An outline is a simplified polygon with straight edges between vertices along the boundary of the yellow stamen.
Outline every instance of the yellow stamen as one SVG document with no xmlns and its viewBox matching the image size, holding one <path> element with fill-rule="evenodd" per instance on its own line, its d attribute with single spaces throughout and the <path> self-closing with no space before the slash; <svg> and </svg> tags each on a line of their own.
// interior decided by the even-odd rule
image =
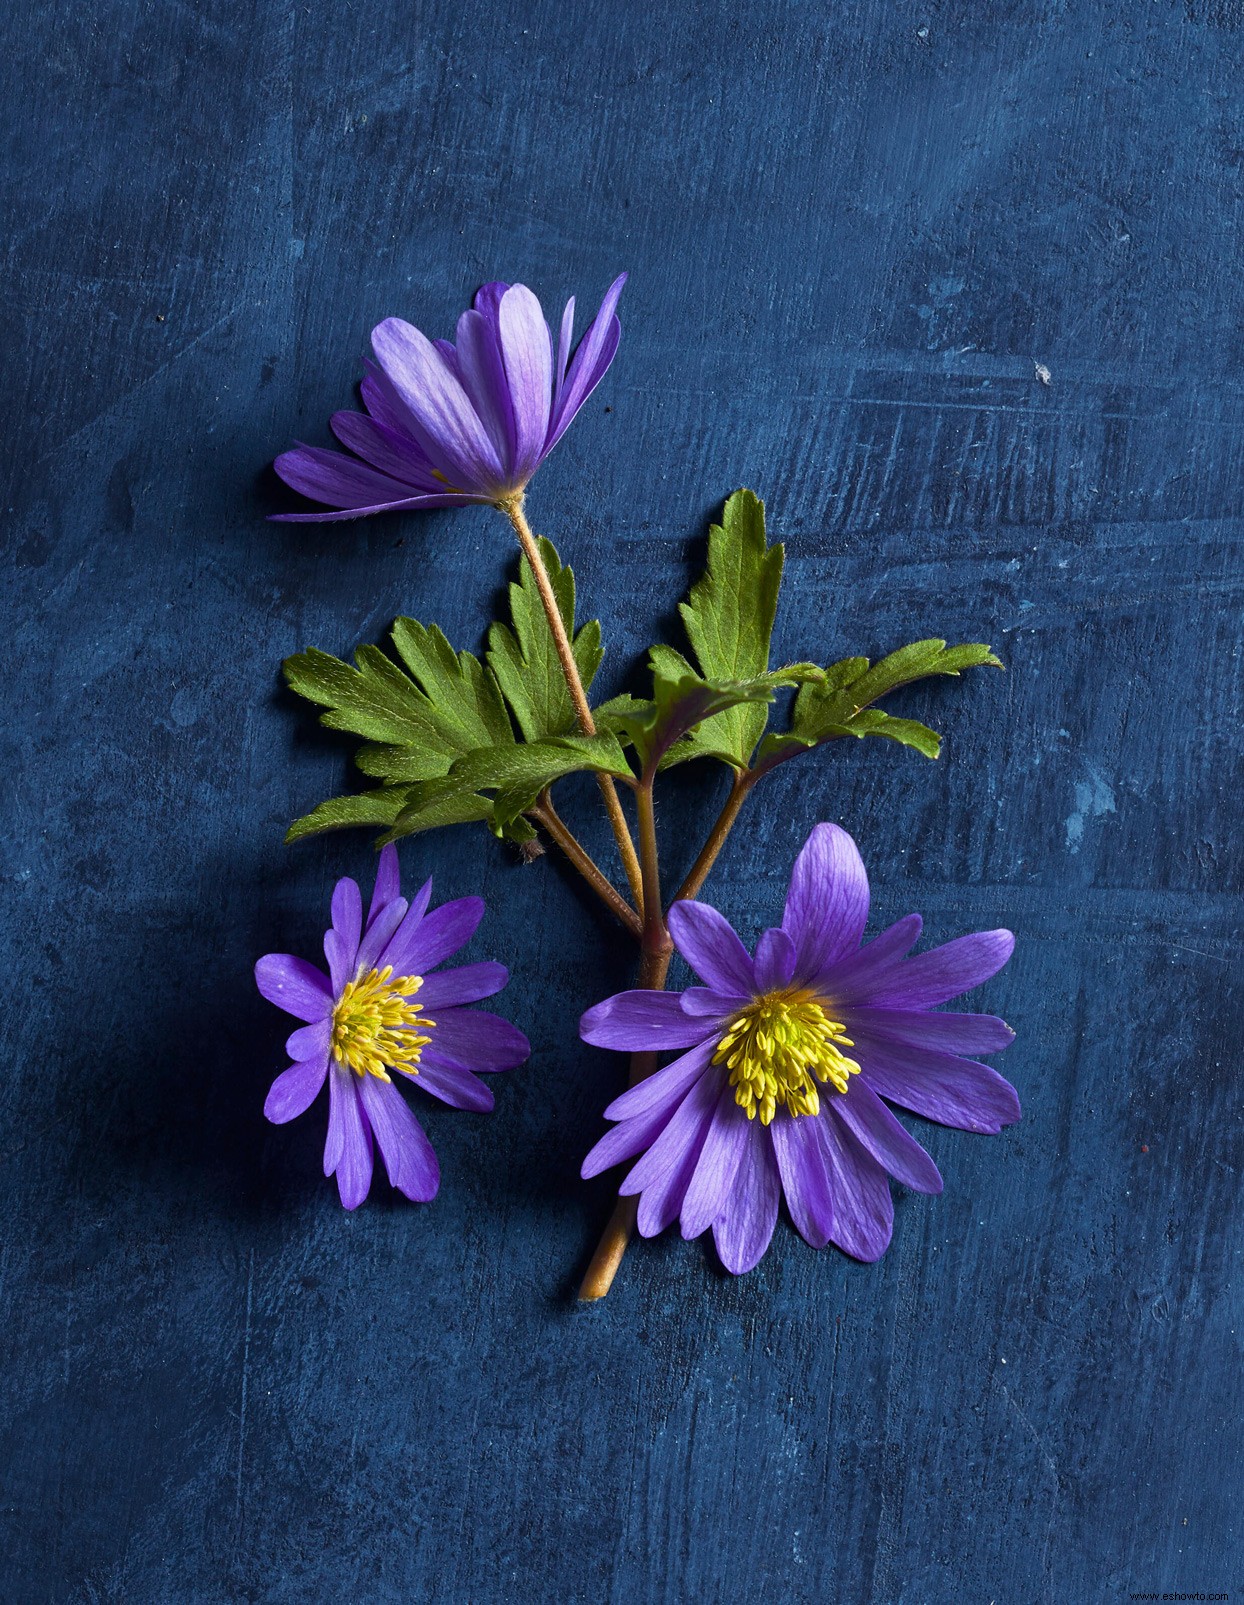
<svg viewBox="0 0 1244 1605">
<path fill-rule="evenodd" d="M 419 1033 L 435 1027 L 435 1021 L 421 1017 L 422 1005 L 409 1001 L 424 983 L 421 976 L 393 977 L 392 965 L 356 977 L 346 985 L 333 1010 L 331 1043 L 334 1059 L 362 1077 L 367 1073 L 388 1082 L 388 1068 L 410 1076 L 417 1075 L 422 1050 L 432 1039 Z"/>
<path fill-rule="evenodd" d="M 814 994 L 798 988 L 763 993 L 732 1017 L 714 1055 L 713 1063 L 728 1065 L 737 1102 L 752 1120 L 758 1113 L 763 1125 L 770 1124 L 779 1105 L 784 1105 L 793 1116 L 818 1114 L 820 1103 L 816 1082 L 830 1082 L 838 1093 L 847 1093 L 848 1077 L 859 1072 L 859 1064 L 842 1054 L 839 1048 L 853 1046 L 841 1023 L 830 1019 Z"/>
</svg>

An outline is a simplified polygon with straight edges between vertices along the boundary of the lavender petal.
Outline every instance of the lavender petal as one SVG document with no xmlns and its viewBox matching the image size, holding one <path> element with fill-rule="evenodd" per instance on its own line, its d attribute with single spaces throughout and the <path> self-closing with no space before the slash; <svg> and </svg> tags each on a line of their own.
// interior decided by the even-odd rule
<svg viewBox="0 0 1244 1605">
<path fill-rule="evenodd" d="M 256 962 L 254 973 L 257 987 L 263 997 L 296 1018 L 310 1022 L 322 1020 L 331 1013 L 333 1006 L 333 992 L 328 978 L 314 965 L 294 955 L 269 953 Z"/>
<path fill-rule="evenodd" d="M 756 988 L 753 963 L 736 933 L 725 918 L 710 905 L 681 899 L 671 906 L 668 917 L 669 929 L 679 952 L 708 986 L 724 993 L 751 993 Z"/>
<path fill-rule="evenodd" d="M 439 1186 L 439 1164 L 431 1144 L 414 1114 L 395 1084 L 368 1075 L 361 1080 L 360 1095 L 366 1117 L 379 1147 L 391 1185 L 409 1199 L 425 1203 L 435 1197 Z"/>
<path fill-rule="evenodd" d="M 718 1253 L 726 1269 L 736 1275 L 750 1271 L 763 1256 L 770 1243 L 777 1218 L 781 1185 L 769 1127 L 763 1129 L 748 1143 L 733 1187 L 721 1214 L 713 1225 L 713 1234 Z"/>
</svg>

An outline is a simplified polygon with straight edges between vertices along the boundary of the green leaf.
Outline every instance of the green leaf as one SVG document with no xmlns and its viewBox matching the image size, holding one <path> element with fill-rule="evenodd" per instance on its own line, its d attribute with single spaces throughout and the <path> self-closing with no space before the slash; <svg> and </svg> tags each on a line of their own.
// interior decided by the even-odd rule
<svg viewBox="0 0 1244 1605">
<path fill-rule="evenodd" d="M 494 791 L 491 824 L 496 833 L 503 834 L 519 815 L 532 806 L 546 786 L 572 772 L 589 771 L 629 777 L 632 771 L 616 735 L 606 730 L 592 736 L 576 735 L 543 742 L 526 743 L 507 750 L 493 749 L 467 755 L 452 768 L 450 778 L 474 791 Z"/>
<path fill-rule="evenodd" d="M 349 827 L 390 827 L 406 804 L 409 789 L 402 787 L 386 787 L 357 795 L 332 798 L 320 804 L 309 814 L 292 822 L 284 840 L 288 844 L 322 832 Z"/>
<path fill-rule="evenodd" d="M 569 734 L 577 728 L 577 720 L 531 565 L 523 556 L 519 580 L 508 587 L 513 628 L 498 622 L 490 626 L 487 661 L 515 716 L 524 738 L 529 742 Z M 575 587 L 572 569 L 562 565 L 552 542 L 541 537 L 537 542 L 585 689 L 589 688 L 603 658 L 599 621 L 589 621 L 574 635 Z"/>
<path fill-rule="evenodd" d="M 654 673 L 654 697 L 647 701 L 618 698 L 597 711 L 600 721 L 633 745 L 645 772 L 665 762 L 701 756 L 715 756 L 730 764 L 735 761 L 732 749 L 719 750 L 703 737 L 703 728 L 725 712 L 742 706 L 769 703 L 775 694 L 773 676 L 764 675 L 749 681 L 709 680 L 698 674 L 669 648 L 654 648 L 651 657 Z M 699 726 L 702 733 L 691 743 L 682 739 Z"/>
<path fill-rule="evenodd" d="M 514 747 L 514 736 L 501 694 L 489 669 L 469 652 L 456 653 L 440 630 L 399 617 L 391 634 L 404 668 L 375 646 L 359 647 L 353 666 L 315 648 L 289 658 L 283 668 L 293 690 L 324 707 L 322 724 L 367 738 L 355 757 L 364 774 L 385 780 L 387 786 L 357 798 L 334 798 L 292 825 L 290 839 L 349 824 L 389 826 L 391 835 L 490 814 L 490 799 L 448 801 L 445 795 L 416 797 L 413 787 L 443 778 L 457 759 L 484 746 Z M 401 816 L 408 816 L 405 827 L 396 829 Z"/>
<path fill-rule="evenodd" d="M 936 675 L 958 676 L 964 668 L 982 665 L 1003 666 L 985 643 L 971 643 L 948 648 L 944 640 L 934 638 L 913 643 L 890 654 L 844 685 L 843 692 L 857 709 L 865 707 L 892 691 L 920 679 Z M 846 660 L 853 665 L 868 660 Z"/>
<path fill-rule="evenodd" d="M 767 546 L 763 504 L 750 490 L 740 489 L 725 502 L 721 524 L 709 527 L 707 568 L 679 610 L 702 675 L 708 682 L 751 682 L 768 672 L 770 645 L 784 558 L 782 545 Z M 759 704 L 772 698 L 743 699 L 705 720 L 694 741 L 696 747 L 740 768 L 745 767 L 767 724 L 767 714 Z"/>
<path fill-rule="evenodd" d="M 400 776 L 377 750 L 365 771 L 410 781 L 442 775 L 458 755 L 493 742 L 512 744 L 514 739 L 501 696 L 488 670 L 470 652 L 455 653 L 438 628 L 427 629 L 411 619 L 398 618 L 393 629 L 393 641 L 410 673 L 406 673 L 377 647 L 368 645 L 356 650 L 354 667 L 314 648 L 285 660 L 284 675 L 293 690 L 328 709 L 320 718 L 324 726 L 361 735 L 376 747 L 401 748 L 406 755 Z"/>
<path fill-rule="evenodd" d="M 882 735 L 894 739 L 934 759 L 939 753 L 941 736 L 919 722 L 895 718 L 868 706 L 878 698 L 913 681 L 935 675 L 958 675 L 965 668 L 981 665 L 1003 666 L 985 644 L 973 643 L 948 648 L 944 640 L 930 639 L 905 646 L 870 666 L 867 658 L 857 657 L 836 662 L 825 671 L 824 683 L 805 683 L 796 698 L 788 732 L 767 736 L 760 749 L 754 770 L 760 774 L 800 752 L 844 736 Z"/>
<path fill-rule="evenodd" d="M 453 749 L 445 746 L 430 715 L 430 705 L 404 673 L 376 646 L 359 647 L 353 667 L 324 652 L 313 648 L 284 660 L 285 679 L 294 691 L 328 709 L 319 718 L 327 728 L 348 731 L 376 742 L 425 746 L 449 759 Z"/>
<path fill-rule="evenodd" d="M 631 770 L 617 736 L 607 731 L 591 736 L 570 736 L 543 742 L 479 749 L 460 758 L 445 778 L 411 787 L 409 804 L 395 820 L 394 838 L 411 830 L 468 820 L 487 819 L 495 834 L 517 840 L 529 839 L 532 830 L 521 817 L 548 785 L 570 773 L 587 770 L 629 777 Z"/>
<path fill-rule="evenodd" d="M 455 755 L 490 744 L 512 744 L 514 737 L 498 686 L 485 665 L 467 651 L 455 653 L 438 626 L 425 627 L 410 618 L 397 618 L 391 635 L 399 655 L 421 688 L 439 734 Z"/>
<path fill-rule="evenodd" d="M 436 828 L 488 819 L 492 809 L 491 799 L 479 795 L 446 775 L 401 789 L 405 800 L 383 842 L 395 841 L 405 836 Z"/>
</svg>

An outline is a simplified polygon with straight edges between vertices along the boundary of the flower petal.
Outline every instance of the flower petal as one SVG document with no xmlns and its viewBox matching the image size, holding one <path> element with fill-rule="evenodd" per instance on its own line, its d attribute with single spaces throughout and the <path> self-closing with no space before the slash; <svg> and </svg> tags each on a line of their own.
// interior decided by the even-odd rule
<svg viewBox="0 0 1244 1605">
<path fill-rule="evenodd" d="M 424 1049 L 414 1084 L 441 1101 L 455 1108 L 476 1111 L 491 1111 L 495 1105 L 495 1099 L 491 1089 L 468 1070 L 453 1064 L 440 1062 L 432 1048 Z"/>
<path fill-rule="evenodd" d="M 721 1213 L 739 1170 L 746 1147 L 753 1138 L 752 1125 L 736 1100 L 734 1090 L 728 1083 L 723 1086 L 710 1122 L 705 1140 L 681 1206 L 680 1221 L 682 1237 L 689 1240 L 707 1230 Z"/>
<path fill-rule="evenodd" d="M 588 1009 L 580 1019 L 579 1030 L 582 1040 L 593 1045 L 625 1051 L 663 1051 L 689 1047 L 703 1041 L 713 1028 L 708 1021 L 690 1018 L 682 1012 L 677 994 L 639 989 L 617 994 Z"/>
<path fill-rule="evenodd" d="M 755 1266 L 768 1248 L 777 1218 L 781 1187 L 773 1145 L 763 1127 L 757 1139 L 748 1142 L 735 1182 L 721 1214 L 713 1225 L 713 1234 L 718 1253 L 726 1269 L 734 1274 L 743 1274 Z"/>
<path fill-rule="evenodd" d="M 370 930 L 377 915 L 383 907 L 400 897 L 400 870 L 397 849 L 391 842 L 384 846 L 379 856 L 372 897 L 368 912 L 365 930 Z"/>
<path fill-rule="evenodd" d="M 489 960 L 448 970 L 440 971 L 426 977 L 417 995 L 417 999 L 427 1011 L 475 1002 L 495 995 L 506 987 L 510 971 L 502 964 Z"/>
<path fill-rule="evenodd" d="M 565 306 L 560 326 L 557 353 L 554 368 L 551 416 L 556 416 L 569 361 L 573 335 L 575 299 L 572 295 L 568 300 Z"/>
<path fill-rule="evenodd" d="M 389 1180 L 393 1187 L 409 1199 L 426 1203 L 436 1196 L 439 1185 L 439 1164 L 431 1144 L 410 1107 L 395 1084 L 369 1075 L 362 1077 L 360 1095 L 371 1129 L 380 1148 Z"/>
<path fill-rule="evenodd" d="M 616 352 L 620 337 L 620 326 L 614 312 L 628 275 L 623 273 L 610 286 L 597 313 L 574 354 L 559 392 L 557 409 L 550 419 L 549 433 L 544 448 L 544 456 L 552 449 L 606 372 Z"/>
<path fill-rule="evenodd" d="M 424 488 L 404 479 L 397 479 L 341 452 L 299 444 L 275 458 L 274 469 L 284 482 L 299 493 L 336 509 L 351 510 L 374 504 L 391 504 L 423 493 Z"/>
<path fill-rule="evenodd" d="M 928 1008 L 948 1001 L 986 981 L 1005 965 L 1013 952 L 1014 936 L 1010 931 L 1003 929 L 969 934 L 907 960 L 887 976 L 879 979 L 861 1000 L 873 1005 L 913 1009 Z"/>
<path fill-rule="evenodd" d="M 750 994 L 755 986 L 753 963 L 742 943 L 726 919 L 711 905 L 680 899 L 670 907 L 668 925 L 678 951 L 710 987 L 721 992 Z"/>
<path fill-rule="evenodd" d="M 410 902 L 408 913 L 408 928 L 412 933 L 414 928 L 427 912 L 433 887 L 433 878 L 429 877 Z"/>
<path fill-rule="evenodd" d="M 480 310 L 471 310 L 461 315 L 457 327 L 458 357 L 462 382 L 510 477 L 515 448 L 514 408 L 507 379 L 495 313 L 490 315 Z"/>
<path fill-rule="evenodd" d="M 285 1044 L 286 1050 L 292 1060 L 302 1062 L 327 1054 L 330 1048 L 332 1026 L 331 1017 L 326 1015 L 323 1019 L 299 1028 L 290 1035 Z"/>
<path fill-rule="evenodd" d="M 398 897 L 384 906 L 368 926 L 359 945 L 355 962 L 355 970 L 370 971 L 376 964 L 377 959 L 408 912 L 408 906 L 404 898 Z"/>
<path fill-rule="evenodd" d="M 296 1018 L 311 1022 L 322 1020 L 331 1013 L 334 999 L 329 980 L 318 967 L 299 957 L 287 954 L 267 954 L 256 963 L 254 972 L 257 988 L 263 997 Z"/>
<path fill-rule="evenodd" d="M 684 1099 L 672 1113 L 660 1135 L 623 1180 L 618 1191 L 624 1195 L 641 1194 L 639 1225 L 642 1236 L 652 1236 L 662 1230 L 677 1216 L 703 1145 L 712 1116 L 720 1095 L 723 1078 L 705 1074 L 693 1084 Z"/>
<path fill-rule="evenodd" d="M 369 415 L 393 434 L 410 441 L 414 450 L 423 461 L 425 471 L 430 473 L 432 466 L 413 432 L 417 427 L 409 410 L 383 369 L 371 359 L 364 359 L 364 376 L 360 385 L 362 399 Z"/>
<path fill-rule="evenodd" d="M 438 508 L 449 506 L 492 501 L 492 495 L 483 493 L 475 494 L 448 492 L 435 495 L 420 494 L 399 499 L 334 511 L 311 513 L 279 513 L 269 515 L 269 521 L 296 523 L 340 522 L 389 511 Z"/>
<path fill-rule="evenodd" d="M 1020 1117 L 1020 1104 L 1014 1087 L 990 1067 L 939 1050 L 914 1048 L 860 1031 L 853 1038 L 863 1081 L 882 1097 L 944 1125 L 975 1132 L 994 1134 Z"/>
<path fill-rule="evenodd" d="M 341 1201 L 345 1209 L 352 1210 L 364 1201 L 369 1190 L 373 1166 L 373 1151 L 371 1130 L 362 1108 L 356 1076 L 351 1072 L 334 1068 L 330 1078 L 330 1114 L 324 1161 L 325 1175 L 336 1173 Z"/>
<path fill-rule="evenodd" d="M 603 1112 L 607 1119 L 630 1119 L 654 1110 L 670 1111 L 686 1090 L 709 1066 L 718 1041 L 715 1035 L 699 1043 L 664 1067 L 631 1087 L 610 1103 Z"/>
<path fill-rule="evenodd" d="M 339 939 L 341 951 L 348 969 L 352 972 L 355 964 L 362 927 L 362 905 L 360 887 L 352 878 L 343 877 L 335 885 L 331 903 L 331 917 L 332 927 Z M 335 989 L 339 989 L 339 983 L 333 975 Z"/>
<path fill-rule="evenodd" d="M 866 925 L 869 907 L 869 890 L 866 872 L 856 844 L 846 832 L 834 824 L 822 823 L 815 826 L 796 860 L 781 924 L 796 948 L 796 977 L 802 984 L 810 981 L 858 947 Z"/>
<path fill-rule="evenodd" d="M 474 309 L 485 314 L 495 325 L 501 299 L 510 286 L 507 282 L 489 281 L 480 286 L 473 300 Z"/>
<path fill-rule="evenodd" d="M 711 1019 L 720 1021 L 743 1007 L 752 1000 L 750 992 L 744 993 L 719 992 L 709 987 L 693 986 L 685 989 L 680 995 L 682 1011 L 691 1017 Z"/>
<path fill-rule="evenodd" d="M 437 1012 L 431 1034 L 437 1061 L 482 1073 L 491 1073 L 512 1069 L 530 1057 L 530 1045 L 525 1035 L 508 1020 L 484 1010 L 470 1009 L 446 1009 Z"/>
<path fill-rule="evenodd" d="M 825 1107 L 825 1117 L 814 1121 L 827 1166 L 835 1211 L 830 1239 L 851 1256 L 869 1263 L 880 1258 L 890 1243 L 893 1223 L 893 1203 L 886 1172 L 860 1144 L 847 1127 L 837 1119 L 837 1103 L 834 1099 Z"/>
<path fill-rule="evenodd" d="M 328 1056 L 326 1052 L 317 1058 L 292 1064 L 276 1078 L 269 1091 L 264 1106 L 264 1114 L 269 1121 L 277 1124 L 286 1123 L 303 1113 L 313 1102 L 323 1084 L 328 1068 Z"/>
<path fill-rule="evenodd" d="M 426 978 L 429 971 L 464 945 L 477 929 L 485 911 L 484 901 L 477 896 L 447 902 L 424 916 L 417 900 L 379 959 L 380 966 L 391 965 L 396 974 L 420 974 Z"/>
<path fill-rule="evenodd" d="M 528 287 L 518 284 L 511 286 L 501 298 L 498 311 L 498 328 L 507 381 L 514 412 L 515 452 L 511 473 L 513 481 L 524 483 L 540 462 L 548 430 L 553 368 L 551 337 L 538 300 Z"/>
<path fill-rule="evenodd" d="M 937 1012 L 863 1006 L 853 1006 L 846 1012 L 851 1022 L 856 1022 L 871 1034 L 916 1047 L 930 1047 L 960 1054 L 979 1054 L 1002 1051 L 1014 1041 L 1015 1032 L 999 1017 L 969 1013 Z"/>
<path fill-rule="evenodd" d="M 923 923 L 920 915 L 912 914 L 896 922 L 873 939 L 838 962 L 826 968 L 809 984 L 837 1007 L 862 1001 L 882 978 L 894 974 L 919 937 Z"/>
<path fill-rule="evenodd" d="M 330 417 L 330 428 L 339 441 L 371 467 L 406 488 L 405 494 L 437 494 L 444 490 L 443 481 L 437 482 L 420 446 L 410 435 L 397 431 L 366 414 L 343 409 Z"/>
<path fill-rule="evenodd" d="M 824 1151 L 815 1128 L 824 1115 L 793 1117 L 783 1111 L 776 1116 L 769 1128 L 784 1192 L 793 1222 L 803 1238 L 814 1248 L 823 1248 L 830 1240 L 833 1224 L 833 1201 Z"/>
<path fill-rule="evenodd" d="M 668 1108 L 663 1104 L 615 1125 L 595 1144 L 583 1161 L 580 1174 L 586 1180 L 648 1149 L 663 1130 L 669 1118 Z"/>
<path fill-rule="evenodd" d="M 384 320 L 372 333 L 372 344 L 378 361 L 395 388 L 421 434 L 421 444 L 454 487 L 460 490 L 503 489 L 505 473 L 496 448 L 462 385 L 443 356 L 418 329 L 398 318 Z"/>
<path fill-rule="evenodd" d="M 851 1078 L 847 1094 L 833 1097 L 834 1112 L 870 1154 L 900 1183 L 922 1193 L 939 1194 L 943 1189 L 942 1178 L 933 1160 L 860 1076 Z"/>
<path fill-rule="evenodd" d="M 754 963 L 756 992 L 763 992 L 788 986 L 793 976 L 796 962 L 796 952 L 794 944 L 785 931 L 779 928 L 772 928 L 763 932 L 756 948 Z"/>
</svg>

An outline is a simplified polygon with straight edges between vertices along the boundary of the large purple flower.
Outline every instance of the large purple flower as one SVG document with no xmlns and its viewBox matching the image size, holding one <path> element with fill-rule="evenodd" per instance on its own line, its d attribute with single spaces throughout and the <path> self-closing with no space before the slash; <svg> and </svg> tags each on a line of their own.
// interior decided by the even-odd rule
<svg viewBox="0 0 1244 1605">
<path fill-rule="evenodd" d="M 409 904 L 400 894 L 397 851 L 391 844 L 382 851 L 366 922 L 357 882 L 343 877 L 333 890 L 331 927 L 323 940 L 330 975 L 295 955 L 271 954 L 259 959 L 254 972 L 262 995 L 304 1023 L 285 1044 L 293 1062 L 271 1085 L 264 1112 L 275 1123 L 285 1123 L 307 1110 L 328 1078 L 330 1099 L 324 1171 L 337 1176 L 342 1205 L 354 1210 L 368 1195 L 373 1169 L 373 1141 L 378 1144 L 392 1185 L 411 1200 L 429 1201 L 439 1189 L 439 1165 L 430 1143 L 389 1073 L 394 1070 L 457 1109 L 490 1110 L 494 1095 L 472 1072 L 496 1072 L 516 1067 L 530 1055 L 528 1040 L 511 1023 L 493 1014 L 460 1007 L 498 993 L 508 982 L 508 970 L 497 962 L 481 962 L 434 974 L 430 973 L 470 939 L 483 916 L 484 901 L 470 896 L 429 911 L 430 879 Z"/>
<path fill-rule="evenodd" d="M 556 354 L 538 299 L 525 285 L 485 284 L 457 323 L 457 343 L 430 339 L 403 319 L 388 318 L 372 331 L 376 363 L 367 363 L 361 391 L 366 413 L 340 411 L 331 418 L 332 431 L 353 456 L 300 444 L 276 459 L 275 470 L 289 486 L 334 511 L 274 515 L 287 521 L 321 521 L 351 518 L 393 509 L 501 502 L 519 495 L 607 371 L 619 344 L 620 326 L 615 310 L 626 278 L 624 273 L 612 285 L 572 357 L 574 298 L 568 302 L 562 317 Z"/>
<path fill-rule="evenodd" d="M 724 917 L 704 903 L 675 902 L 668 921 L 677 949 L 706 984 L 677 994 L 630 990 L 587 1010 L 579 1027 L 584 1041 L 622 1051 L 683 1050 L 672 1063 L 618 1097 L 604 1112 L 618 1123 L 595 1145 L 581 1168 L 585 1178 L 641 1154 L 619 1190 L 639 1197 L 638 1226 L 644 1236 L 656 1235 L 678 1217 L 688 1240 L 711 1226 L 723 1264 L 736 1274 L 755 1266 L 770 1242 L 783 1192 L 799 1233 L 815 1248 L 832 1241 L 858 1260 L 878 1260 L 890 1242 L 894 1212 L 887 1175 L 922 1192 L 941 1192 L 943 1182 L 931 1158 L 894 1117 L 884 1099 L 950 1127 L 993 1134 L 1020 1116 L 1016 1090 L 993 1070 L 968 1056 L 1007 1048 L 1014 1034 L 1000 1018 L 932 1010 L 989 978 L 1007 962 L 1015 941 L 1005 929 L 969 935 L 909 959 L 923 922 L 913 913 L 861 946 L 870 903 L 866 871 L 851 836 L 832 824 L 816 825 L 795 864 L 781 926 L 763 932 L 752 958 Z"/>
</svg>

